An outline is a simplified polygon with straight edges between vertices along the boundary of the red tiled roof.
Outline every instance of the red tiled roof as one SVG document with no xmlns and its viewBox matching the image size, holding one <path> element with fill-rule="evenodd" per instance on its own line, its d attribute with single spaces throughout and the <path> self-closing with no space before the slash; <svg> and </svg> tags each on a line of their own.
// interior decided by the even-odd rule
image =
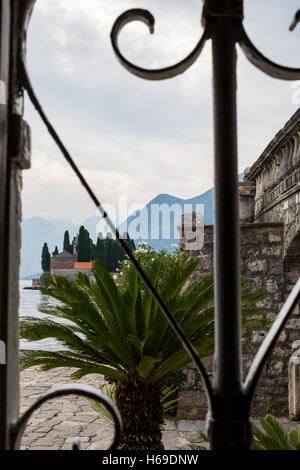
<svg viewBox="0 0 300 470">
<path fill-rule="evenodd" d="M 74 265 L 74 269 L 92 269 L 93 267 L 93 263 L 91 262 L 75 262 Z"/>
</svg>

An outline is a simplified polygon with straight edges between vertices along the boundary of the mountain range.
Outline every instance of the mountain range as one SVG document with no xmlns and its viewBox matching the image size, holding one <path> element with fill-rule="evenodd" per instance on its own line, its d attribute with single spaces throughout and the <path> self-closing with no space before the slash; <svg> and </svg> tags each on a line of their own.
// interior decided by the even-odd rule
<svg viewBox="0 0 300 470">
<path fill-rule="evenodd" d="M 170 250 L 173 243 L 179 243 L 179 232 L 175 229 L 181 222 L 181 214 L 167 210 L 176 207 L 181 209 L 180 213 L 189 213 L 196 210 L 198 213 L 200 204 L 200 212 L 204 213 L 204 218 L 205 224 L 213 224 L 213 188 L 212 188 L 201 195 L 188 199 L 183 199 L 167 194 L 160 194 L 147 203 L 145 207 L 135 213 L 131 214 L 118 228 L 121 233 L 128 231 L 129 235 L 137 242 L 143 240 L 149 243 L 155 250 L 159 250 L 163 248 Z M 50 252 L 54 251 L 56 244 L 60 252 L 62 248 L 64 232 L 68 229 L 70 236 L 70 241 L 78 233 L 80 225 L 84 225 L 86 229 L 90 232 L 91 238 L 95 241 L 99 232 L 103 227 L 100 216 L 95 215 L 77 225 L 67 220 L 59 219 L 45 219 L 41 217 L 34 217 L 23 220 L 21 225 L 22 231 L 22 240 L 20 274 L 21 279 L 29 279 L 40 275 L 41 271 L 41 253 L 44 242 L 47 242 Z M 150 217 L 151 211 L 155 207 L 160 208 L 165 208 L 166 214 L 170 213 L 170 232 L 166 226 L 167 219 L 156 213 L 157 217 Z M 155 240 L 150 235 L 154 233 L 158 236 Z M 240 182 L 243 178 L 243 173 L 239 177 Z M 142 221 L 146 221 L 142 227 Z"/>
</svg>

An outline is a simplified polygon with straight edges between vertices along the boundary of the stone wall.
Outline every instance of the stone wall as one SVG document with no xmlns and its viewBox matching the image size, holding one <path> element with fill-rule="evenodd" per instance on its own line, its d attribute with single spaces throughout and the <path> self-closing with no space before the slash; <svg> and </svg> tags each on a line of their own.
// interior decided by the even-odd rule
<svg viewBox="0 0 300 470">
<path fill-rule="evenodd" d="M 249 279 L 252 290 L 264 290 L 268 297 L 258 305 L 264 307 L 264 318 L 271 320 L 275 319 L 295 279 L 295 273 L 289 273 L 284 271 L 283 253 L 284 227 L 283 223 L 249 223 L 241 225 L 241 275 Z M 273 352 L 272 358 L 267 363 L 257 389 L 253 403 L 252 416 L 262 416 L 269 412 L 277 416 L 288 415 L 288 363 L 290 355 L 290 346 L 294 340 L 300 338 L 300 317 L 297 311 L 289 321 L 278 342 Z M 197 419 L 204 418 L 207 411 L 205 393 L 201 386 L 201 380 L 192 365 L 187 368 L 187 380 L 183 390 L 180 394 L 181 398 L 178 409 L 178 419 Z M 193 278 L 213 272 L 213 226 L 205 226 L 204 243 L 202 250 L 189 252 L 194 257 L 199 257 L 200 261 Z M 249 368 L 256 352 L 266 333 L 267 329 L 253 328 L 253 335 L 247 341 L 250 347 L 250 352 L 244 355 L 244 375 Z M 213 358 L 206 358 L 206 365 L 211 368 Z M 184 233 L 181 242 L 181 250 L 185 251 Z"/>
<path fill-rule="evenodd" d="M 92 274 L 91 270 L 87 269 L 70 269 L 66 268 L 64 269 L 51 269 L 51 274 L 54 275 L 64 276 L 65 277 L 72 280 L 76 278 L 79 272 L 81 272 L 85 274 L 90 278 L 92 278 Z"/>
<path fill-rule="evenodd" d="M 241 233 L 241 274 L 249 279 L 251 288 L 265 290 L 268 296 L 261 304 L 265 310 L 265 319 L 274 320 L 288 294 L 300 275 L 300 107 L 296 112 L 272 140 L 253 165 L 245 170 L 244 182 L 239 184 Z M 278 416 L 288 415 L 288 363 L 293 342 L 300 339 L 300 320 L 299 307 L 288 322 L 277 343 L 272 356 L 265 368 L 256 392 L 252 411 L 252 415 L 263 415 L 269 412 Z M 179 404 L 178 418 L 204 418 L 206 411 L 204 390 L 197 391 L 200 380 L 192 366 L 187 369 L 188 379 Z M 213 271 L 213 226 L 205 226 L 204 246 L 201 251 L 190 252 L 192 256 L 200 257 L 200 263 L 195 276 L 200 276 Z M 244 374 L 246 373 L 260 344 L 266 335 L 266 330 L 255 328 L 249 341 L 250 351 L 244 358 Z M 186 251 L 183 227 L 182 233 L 181 250 Z M 207 364 L 211 366 L 212 359 Z"/>
<path fill-rule="evenodd" d="M 272 140 L 254 164 L 245 174 L 245 180 L 249 183 L 255 184 L 256 189 L 255 194 L 255 199 L 254 222 L 282 222 L 284 225 L 284 239 L 283 256 L 286 260 L 287 267 L 290 263 L 295 263 L 295 254 L 297 257 L 296 269 L 299 270 L 300 264 L 300 240 L 298 236 L 300 232 L 300 108 L 291 118 Z"/>
</svg>

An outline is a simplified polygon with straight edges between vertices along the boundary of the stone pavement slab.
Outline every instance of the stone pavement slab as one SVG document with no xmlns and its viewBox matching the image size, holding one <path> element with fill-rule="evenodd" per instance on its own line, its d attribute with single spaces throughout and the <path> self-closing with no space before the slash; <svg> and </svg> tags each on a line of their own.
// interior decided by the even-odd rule
<svg viewBox="0 0 300 470">
<path fill-rule="evenodd" d="M 52 400 L 45 403 L 33 414 L 23 435 L 21 446 L 21 450 L 67 450 L 72 449 L 72 444 L 77 435 L 80 439 L 81 448 L 89 450 L 105 450 L 109 445 L 113 435 L 113 429 L 104 418 L 100 418 L 97 412 L 93 410 L 85 398 L 71 395 Z M 68 378 L 73 370 L 65 368 L 57 369 L 41 373 L 38 368 L 34 367 L 22 371 L 20 377 L 20 412 L 23 413 L 42 394 L 55 387 L 74 382 Z M 166 419 L 163 431 L 163 442 L 166 450 L 174 450 L 189 442 L 185 437 L 183 432 L 177 431 L 174 419 Z M 103 377 L 95 374 L 91 374 L 75 382 L 91 385 L 97 388 L 104 383 Z"/>
<path fill-rule="evenodd" d="M 71 395 L 46 402 L 33 414 L 25 431 L 21 443 L 21 450 L 44 450 L 48 449 L 55 450 L 67 450 L 72 449 L 72 444 L 76 436 L 80 438 L 82 449 L 93 450 L 105 450 L 109 445 L 113 435 L 113 428 L 104 418 L 100 418 L 98 413 L 93 410 L 85 398 Z M 21 372 L 20 381 L 20 412 L 23 413 L 42 394 L 55 387 L 74 382 L 68 378 L 73 370 L 65 368 L 57 369 L 41 373 L 38 368 L 34 367 Z M 205 420 L 181 420 L 177 421 L 173 418 L 166 418 L 163 430 L 163 442 L 166 450 L 175 450 L 189 443 L 198 443 L 202 442 L 201 434 L 205 432 Z M 87 384 L 97 388 L 104 383 L 103 377 L 95 374 L 91 374 L 77 381 L 77 383 Z M 290 422 L 286 417 L 279 420 L 286 431 L 292 426 L 300 430 L 300 422 Z M 259 420 L 253 420 L 254 424 L 259 425 Z"/>
</svg>

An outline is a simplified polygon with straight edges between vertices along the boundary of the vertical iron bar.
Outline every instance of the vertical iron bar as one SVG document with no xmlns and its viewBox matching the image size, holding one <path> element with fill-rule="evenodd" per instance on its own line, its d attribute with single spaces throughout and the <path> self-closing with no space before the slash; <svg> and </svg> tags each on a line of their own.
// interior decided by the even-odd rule
<svg viewBox="0 0 300 470">
<path fill-rule="evenodd" d="M 0 449 L 7 449 L 9 426 L 8 419 L 10 395 L 11 391 L 8 384 L 9 378 L 9 365 L 7 357 L 7 351 L 9 340 L 8 328 L 9 316 L 9 304 L 8 300 L 9 280 L 8 276 L 9 266 L 8 246 L 9 234 L 8 214 L 9 210 L 9 181 L 8 146 L 9 93 L 9 84 L 10 78 L 9 74 L 10 62 L 10 38 L 11 16 L 11 0 L 0 0 L 0 88 L 0 180 L 0 287 L 0 339 L 5 346 L 6 350 L 6 364 L 0 364 Z"/>
<path fill-rule="evenodd" d="M 224 15 L 215 17 L 210 19 L 213 60 L 214 110 L 214 141 L 215 159 L 214 163 L 215 213 L 214 240 L 215 313 L 215 345 L 214 368 L 214 386 L 217 404 L 217 415 L 212 417 L 209 429 L 211 448 L 216 450 L 245 448 L 243 443 L 245 436 L 243 421 L 241 358 L 241 312 L 240 289 L 240 249 L 239 216 L 237 149 L 236 60 L 236 19 Z"/>
</svg>

